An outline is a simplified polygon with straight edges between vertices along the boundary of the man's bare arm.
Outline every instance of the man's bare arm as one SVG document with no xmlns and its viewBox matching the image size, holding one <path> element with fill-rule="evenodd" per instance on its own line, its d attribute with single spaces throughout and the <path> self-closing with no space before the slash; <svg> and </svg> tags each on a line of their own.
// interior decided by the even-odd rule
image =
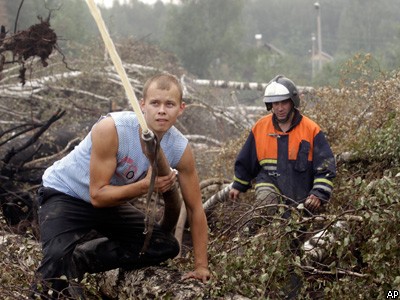
<svg viewBox="0 0 400 300">
<path fill-rule="evenodd" d="M 206 282 L 210 277 L 210 273 L 208 267 L 208 257 L 207 253 L 208 241 L 208 229 L 206 217 L 203 208 L 201 200 L 201 195 L 198 176 L 196 171 L 194 158 L 190 146 L 188 146 L 185 151 L 177 167 L 179 173 L 178 177 L 184 201 L 186 206 L 188 219 L 191 229 L 194 250 L 195 266 L 195 270 L 186 274 L 183 278 L 196 278 Z"/>
</svg>

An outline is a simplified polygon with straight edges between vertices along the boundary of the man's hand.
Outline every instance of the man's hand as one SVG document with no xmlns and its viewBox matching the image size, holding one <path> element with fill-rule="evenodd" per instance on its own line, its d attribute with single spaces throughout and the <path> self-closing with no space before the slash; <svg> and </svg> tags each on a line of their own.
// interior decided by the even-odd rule
<svg viewBox="0 0 400 300">
<path fill-rule="evenodd" d="M 177 172 L 173 170 L 171 170 L 171 171 L 168 175 L 164 176 L 157 176 L 155 179 L 154 186 L 154 190 L 157 192 L 162 193 L 166 192 L 172 188 L 175 183 L 177 179 Z M 143 179 L 148 181 L 148 185 L 150 185 L 151 176 L 152 170 L 152 168 L 150 167 L 145 178 Z"/>
<path fill-rule="evenodd" d="M 210 273 L 207 267 L 197 267 L 194 271 L 186 273 L 186 274 L 182 276 L 182 279 L 185 280 L 190 278 L 194 278 L 200 280 L 204 283 L 206 283 L 210 278 Z"/>
<path fill-rule="evenodd" d="M 310 211 L 310 212 L 314 212 L 316 211 L 320 208 L 321 204 L 321 200 L 316 196 L 312 194 L 311 193 L 304 203 L 304 207 Z"/>
<path fill-rule="evenodd" d="M 238 200 L 240 192 L 240 191 L 234 188 L 231 188 L 229 192 L 229 198 L 232 200 Z"/>
</svg>

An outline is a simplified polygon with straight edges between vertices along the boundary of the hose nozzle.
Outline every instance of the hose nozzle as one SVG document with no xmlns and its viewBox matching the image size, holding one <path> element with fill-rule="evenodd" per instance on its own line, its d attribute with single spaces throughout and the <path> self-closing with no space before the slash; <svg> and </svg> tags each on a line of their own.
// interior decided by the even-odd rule
<svg viewBox="0 0 400 300">
<path fill-rule="evenodd" d="M 144 143 L 144 152 L 147 157 L 150 161 L 154 161 L 156 159 L 157 155 L 157 138 L 154 133 L 150 130 L 148 130 L 142 132 L 142 139 Z"/>
<path fill-rule="evenodd" d="M 149 140 L 154 140 L 155 136 L 153 132 L 151 130 L 147 129 L 147 130 L 142 132 L 142 139 L 146 142 L 151 141 Z"/>
</svg>

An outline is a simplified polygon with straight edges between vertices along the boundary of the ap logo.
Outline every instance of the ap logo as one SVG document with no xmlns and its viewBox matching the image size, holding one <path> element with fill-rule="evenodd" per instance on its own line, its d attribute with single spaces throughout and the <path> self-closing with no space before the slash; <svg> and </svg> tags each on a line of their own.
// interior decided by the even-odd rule
<svg viewBox="0 0 400 300">
<path fill-rule="evenodd" d="M 398 299 L 400 295 L 400 292 L 397 290 L 389 290 L 387 294 L 386 299 Z"/>
</svg>

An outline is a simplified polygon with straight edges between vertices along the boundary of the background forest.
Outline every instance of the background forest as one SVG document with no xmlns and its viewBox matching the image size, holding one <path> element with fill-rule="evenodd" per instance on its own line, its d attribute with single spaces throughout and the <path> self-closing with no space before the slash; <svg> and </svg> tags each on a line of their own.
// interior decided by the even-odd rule
<svg viewBox="0 0 400 300">
<path fill-rule="evenodd" d="M 373 57 L 372 63 L 377 71 L 397 69 L 400 65 L 400 24 L 398 14 L 400 10 L 400 2 L 396 0 L 375 1 L 371 0 L 320 0 L 318 11 L 314 4 L 316 0 L 183 0 L 180 5 L 168 4 L 158 1 L 153 5 L 148 5 L 136 0 L 131 0 L 122 5 L 116 0 L 112 7 L 107 9 L 103 7 L 103 15 L 113 39 L 121 41 L 127 39 L 139 40 L 154 44 L 172 53 L 181 61 L 184 68 L 200 78 L 245 81 L 267 82 L 278 73 L 282 73 L 301 85 L 319 86 L 326 85 L 338 86 L 341 70 L 347 59 L 358 53 L 370 53 Z M 98 31 L 83 0 L 31 0 L 25 2 L 19 14 L 18 24 L 15 24 L 19 1 L 3 1 L 1 14 L 5 19 L 2 23 L 9 31 L 25 29 L 35 22 L 38 15 L 47 17 L 50 8 L 52 26 L 59 35 L 59 46 L 67 56 L 79 56 L 82 48 L 98 47 Z M 322 51 L 328 59 L 321 70 L 310 60 L 317 47 L 317 16 L 320 11 Z"/>
<path fill-rule="evenodd" d="M 249 91 L 201 86 L 190 80 L 197 78 L 265 82 L 278 73 L 283 73 L 301 85 L 315 88 L 302 89 L 301 111 L 321 125 L 336 155 L 338 172 L 332 201 L 317 215 L 305 215 L 302 206 L 291 207 L 292 218 L 265 217 L 265 205 L 254 201 L 254 190 L 248 191 L 239 202 L 219 201 L 207 211 L 210 231 L 210 268 L 214 279 L 207 284 L 179 280 L 182 273 L 192 268 L 191 241 L 184 241 L 182 257 L 169 261 L 166 267 L 123 274 L 91 274 L 82 281 L 88 299 L 288 299 L 291 278 L 296 277 L 303 283 L 298 291 L 299 299 L 392 299 L 400 289 L 400 134 L 400 23 L 396 15 L 400 10 L 399 0 L 350 0 L 320 1 L 323 51 L 333 58 L 319 71 L 312 62 L 313 44 L 311 37 L 316 33 L 316 9 L 313 1 L 299 0 L 188 0 L 179 5 L 157 3 L 151 6 L 135 1 L 101 10 L 136 93 L 140 97 L 143 83 L 149 75 L 164 70 L 179 76 L 185 85 L 187 109 L 176 125 L 188 138 L 194 148 L 204 202 L 231 181 L 234 160 L 255 120 L 266 111 L 261 100 L 263 89 Z M 4 24 L 9 40 L 0 37 L 1 64 L 0 83 L 0 194 L 2 213 L 0 217 L 0 299 L 26 299 L 41 256 L 32 203 L 44 169 L 71 149 L 86 133 L 99 116 L 115 110 L 130 109 L 119 79 L 106 55 L 96 27 L 83 0 L 36 0 L 14 1 L 0 0 L 0 25 Z M 23 57 L 23 49 L 4 50 L 8 40 L 18 41 L 19 32 L 41 22 L 37 17 L 47 18 L 50 12 L 50 26 L 57 35 L 57 42 L 50 56 L 40 59 L 36 53 Z M 293 251 L 291 241 L 299 241 L 302 246 Z M 122 277 L 127 280 L 108 283 L 104 281 Z M 256 41 L 255 34 L 263 35 L 261 44 Z"/>
</svg>

